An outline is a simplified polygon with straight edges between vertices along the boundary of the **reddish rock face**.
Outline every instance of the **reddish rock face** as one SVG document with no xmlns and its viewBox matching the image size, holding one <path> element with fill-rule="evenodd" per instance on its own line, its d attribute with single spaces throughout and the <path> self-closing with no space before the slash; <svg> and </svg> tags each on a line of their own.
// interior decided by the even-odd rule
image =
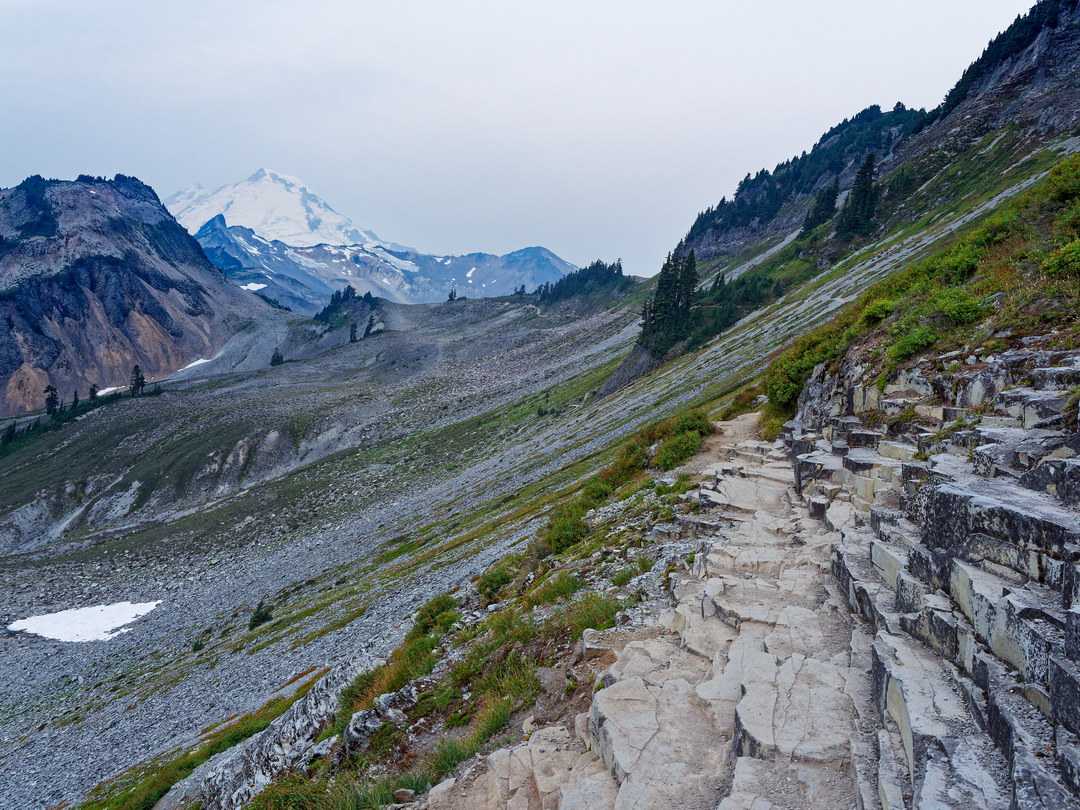
<svg viewBox="0 0 1080 810">
<path fill-rule="evenodd" d="M 0 416 L 43 407 L 45 385 L 56 385 L 65 401 L 77 390 L 84 399 L 91 384 L 104 388 L 125 384 L 136 363 L 151 381 L 178 369 L 200 357 L 209 357 L 248 319 L 266 306 L 261 300 L 234 287 L 206 258 L 198 244 L 172 218 L 149 187 L 134 178 L 119 176 L 111 181 L 83 178 L 73 182 L 30 178 L 15 188 L 0 191 L 0 334 Z"/>
</svg>

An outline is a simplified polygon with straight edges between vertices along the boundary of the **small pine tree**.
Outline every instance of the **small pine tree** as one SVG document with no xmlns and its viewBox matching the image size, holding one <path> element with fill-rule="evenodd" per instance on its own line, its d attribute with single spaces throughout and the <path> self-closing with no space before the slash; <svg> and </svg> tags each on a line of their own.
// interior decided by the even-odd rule
<svg viewBox="0 0 1080 810">
<path fill-rule="evenodd" d="M 131 374 L 129 389 L 131 396 L 136 397 L 142 394 L 146 384 L 146 380 L 140 367 L 137 363 L 133 368 Z"/>
<path fill-rule="evenodd" d="M 57 414 L 60 404 L 60 398 L 56 387 L 50 384 L 42 391 L 45 395 L 45 405 L 46 413 L 51 416 Z"/>
<path fill-rule="evenodd" d="M 363 337 L 366 338 L 374 331 L 376 324 L 375 314 L 374 316 L 373 312 L 369 317 L 367 324 L 364 331 Z"/>
<path fill-rule="evenodd" d="M 78 391 L 76 390 L 73 395 L 72 405 L 71 406 L 71 410 L 74 411 L 78 409 L 80 402 Z"/>
<path fill-rule="evenodd" d="M 836 203 L 839 193 L 839 182 L 838 177 L 832 184 L 820 190 L 815 197 L 814 204 L 804 220 L 803 229 L 803 235 L 832 218 L 837 208 Z"/>
<path fill-rule="evenodd" d="M 867 235 L 872 231 L 876 210 L 877 189 L 874 184 L 875 172 L 875 155 L 870 153 L 859 168 L 852 188 L 839 215 L 837 223 L 837 235 L 844 238 L 854 235 Z"/>
<path fill-rule="evenodd" d="M 98 398 L 99 393 L 99 389 L 96 384 L 92 383 L 89 388 L 88 396 L 88 400 L 92 402 Z"/>
<path fill-rule="evenodd" d="M 457 295 L 456 289 L 452 288 L 449 293 L 447 301 L 451 302 L 457 299 Z"/>
<path fill-rule="evenodd" d="M 272 354 L 270 362 L 270 366 L 279 366 L 285 362 L 282 352 L 276 347 Z"/>
<path fill-rule="evenodd" d="M 349 343 L 356 343 L 358 339 L 357 336 L 357 323 L 353 322 L 350 326 Z"/>
</svg>

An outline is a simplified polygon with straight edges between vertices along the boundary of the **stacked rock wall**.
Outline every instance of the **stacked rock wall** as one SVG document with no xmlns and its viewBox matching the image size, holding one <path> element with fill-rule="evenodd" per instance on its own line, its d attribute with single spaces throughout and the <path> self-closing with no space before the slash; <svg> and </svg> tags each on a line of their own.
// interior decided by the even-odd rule
<svg viewBox="0 0 1080 810">
<path fill-rule="evenodd" d="M 851 606 L 873 630 L 873 682 L 880 729 L 878 744 L 878 795 L 883 807 L 957 806 L 991 784 L 1007 784 L 1009 807 L 1076 807 L 1080 800 L 1080 435 L 1077 431 L 1077 387 L 1080 383 L 1080 354 L 1033 347 L 988 357 L 960 353 L 924 360 L 880 391 L 857 360 L 843 363 L 837 371 L 819 367 L 803 392 L 797 418 L 784 427 L 800 493 L 809 498 L 811 512 L 840 528 L 843 540 L 833 552 L 832 569 Z"/>
</svg>

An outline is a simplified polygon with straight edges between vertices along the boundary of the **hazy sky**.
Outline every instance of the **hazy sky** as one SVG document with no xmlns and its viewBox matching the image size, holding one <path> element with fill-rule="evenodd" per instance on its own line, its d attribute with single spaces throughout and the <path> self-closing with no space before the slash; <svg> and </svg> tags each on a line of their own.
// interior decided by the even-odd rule
<svg viewBox="0 0 1080 810">
<path fill-rule="evenodd" d="M 78 174 L 136 174 L 164 196 L 196 182 L 212 187 L 240 179 L 262 166 L 297 176 L 335 208 L 381 236 L 436 253 L 500 252 L 541 243 L 574 263 L 622 256 L 628 272 L 650 276 L 701 210 L 732 191 L 742 176 L 809 149 L 824 130 L 871 104 L 934 107 L 988 41 L 1033 0 L 817 0 L 642 2 L 637 0 L 377 2 L 194 0 L 172 3 L 125 0 L 0 0 L 0 186 L 12 186 L 30 173 L 71 179 Z"/>
</svg>

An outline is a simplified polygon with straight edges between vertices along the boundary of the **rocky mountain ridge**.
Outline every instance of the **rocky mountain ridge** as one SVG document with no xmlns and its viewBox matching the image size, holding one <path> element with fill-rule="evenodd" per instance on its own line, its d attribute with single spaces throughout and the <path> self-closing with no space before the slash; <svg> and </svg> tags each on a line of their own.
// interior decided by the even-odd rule
<svg viewBox="0 0 1080 810">
<path fill-rule="evenodd" d="M 170 216 L 151 189 L 134 178 L 118 176 L 112 181 L 84 176 L 73 182 L 31 177 L 15 188 L 0 191 L 0 318 L 6 327 L 0 334 L 0 414 L 11 414 L 42 407 L 45 386 L 52 383 L 68 401 L 76 389 L 85 398 L 91 383 L 102 389 L 126 384 L 136 363 L 150 380 L 172 372 L 198 359 L 210 357 L 248 320 L 271 308 L 234 285 L 206 259 L 200 247 Z"/>
</svg>

